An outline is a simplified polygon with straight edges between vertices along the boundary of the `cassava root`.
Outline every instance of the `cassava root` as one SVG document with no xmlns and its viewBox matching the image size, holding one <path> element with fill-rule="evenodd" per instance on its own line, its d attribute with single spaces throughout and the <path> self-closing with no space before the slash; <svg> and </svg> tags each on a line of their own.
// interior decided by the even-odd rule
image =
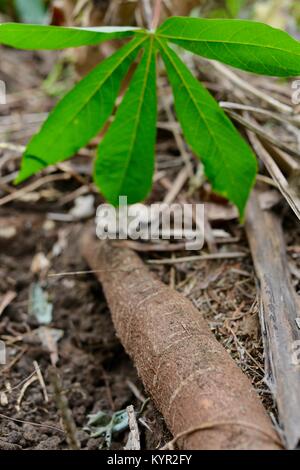
<svg viewBox="0 0 300 470">
<path fill-rule="evenodd" d="M 93 270 L 100 270 L 95 274 L 101 283 L 110 308 L 117 334 L 125 348 L 133 360 L 143 384 L 163 416 L 179 447 L 186 450 L 225 449 L 281 449 L 280 441 L 261 403 L 250 383 L 225 350 L 217 341 L 200 313 L 189 300 L 164 284 L 153 275 L 134 252 L 114 246 L 112 242 L 96 240 L 92 232 L 86 230 L 81 241 L 82 254 Z"/>
</svg>

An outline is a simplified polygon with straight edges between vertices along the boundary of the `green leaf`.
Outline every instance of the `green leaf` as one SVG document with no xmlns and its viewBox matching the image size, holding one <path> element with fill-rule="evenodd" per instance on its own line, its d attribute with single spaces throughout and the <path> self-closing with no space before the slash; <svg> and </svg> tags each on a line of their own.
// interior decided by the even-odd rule
<svg viewBox="0 0 300 470">
<path fill-rule="evenodd" d="M 226 0 L 225 3 L 226 8 L 232 18 L 236 18 L 238 16 L 241 9 L 245 2 L 245 0 Z"/>
<path fill-rule="evenodd" d="M 213 190 L 237 204 L 242 218 L 249 193 L 254 183 L 257 167 L 255 158 L 250 149 L 214 99 L 209 93 L 191 73 L 177 55 L 164 42 L 159 41 L 161 52 L 174 93 L 176 112 L 184 133 L 186 140 L 196 154 L 204 163 L 206 175 L 212 184 Z"/>
<path fill-rule="evenodd" d="M 147 39 L 141 36 L 127 44 L 101 63 L 66 95 L 52 111 L 38 134 L 33 137 L 24 154 L 20 173 L 16 182 L 20 182 L 47 166 L 64 160 L 75 154 L 78 150 L 89 142 L 103 126 L 112 112 L 120 89 L 121 83 L 142 44 Z"/>
<path fill-rule="evenodd" d="M 145 46 L 145 51 L 140 64 L 133 78 L 129 88 L 117 112 L 113 122 L 99 147 L 98 156 L 95 167 L 95 180 L 104 195 L 111 204 L 118 205 L 118 196 L 127 196 L 129 205 L 143 200 L 151 190 L 154 167 L 154 155 L 156 132 L 157 106 L 156 93 L 156 55 L 154 49 L 154 40 L 152 36 Z"/>
<path fill-rule="evenodd" d="M 130 27 L 105 27 L 85 28 L 49 26 L 13 23 L 4 23 L 0 25 L 0 44 L 10 46 L 21 49 L 33 50 L 44 49 L 59 49 L 83 46 L 86 45 L 96 45 L 108 40 L 129 37 L 134 35 L 138 28 Z"/>
<path fill-rule="evenodd" d="M 225 63 L 244 70 L 260 74 L 285 77 L 300 75 L 300 43 L 294 39 L 285 32 L 257 22 L 244 20 L 218 19 L 206 19 L 179 17 L 172 17 L 164 22 L 157 32 L 157 36 L 172 42 L 196 54 Z"/>
</svg>

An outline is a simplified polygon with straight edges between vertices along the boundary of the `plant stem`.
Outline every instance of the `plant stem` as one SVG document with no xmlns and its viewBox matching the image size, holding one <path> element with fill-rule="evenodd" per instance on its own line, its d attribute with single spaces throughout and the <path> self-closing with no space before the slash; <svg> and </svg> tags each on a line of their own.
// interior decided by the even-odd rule
<svg viewBox="0 0 300 470">
<path fill-rule="evenodd" d="M 147 26 L 150 30 L 151 27 L 152 17 L 152 12 L 150 0 L 142 0 L 143 11 L 145 20 L 146 20 Z"/>
<path fill-rule="evenodd" d="M 154 30 L 158 27 L 160 19 L 161 13 L 162 0 L 155 0 L 155 4 L 154 8 L 152 24 L 151 25 L 151 29 Z"/>
</svg>

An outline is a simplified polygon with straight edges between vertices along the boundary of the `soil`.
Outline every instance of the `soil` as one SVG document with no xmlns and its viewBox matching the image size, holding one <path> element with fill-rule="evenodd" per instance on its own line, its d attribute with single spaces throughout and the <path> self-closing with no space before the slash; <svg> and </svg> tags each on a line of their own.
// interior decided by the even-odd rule
<svg viewBox="0 0 300 470">
<path fill-rule="evenodd" d="M 47 227 L 45 215 L 30 213 L 21 215 L 18 211 L 1 210 L 1 220 L 10 220 L 13 225 L 18 221 L 18 235 L 8 242 L 2 243 L 0 259 L 1 272 L 0 297 L 9 291 L 15 291 L 17 296 L 1 318 L 0 329 L 0 336 L 5 339 L 7 346 L 7 365 L 1 367 L 0 388 L 1 392 L 12 388 L 12 393 L 5 392 L 9 403 L 1 408 L 0 441 L 0 449 L 63 449 L 68 448 L 64 433 L 45 427 L 50 426 L 61 428 L 60 416 L 49 380 L 48 371 L 50 364 L 49 352 L 40 343 L 34 334 L 39 325 L 35 317 L 28 315 L 27 307 L 30 284 L 35 280 L 35 275 L 30 271 L 33 258 L 36 253 L 49 254 L 63 233 L 67 242 L 61 254 L 52 258 L 51 271 L 56 272 L 82 271 L 88 269 L 79 254 L 78 241 L 83 224 L 71 224 L 66 227 L 55 223 L 51 228 Z M 83 429 L 87 422 L 87 416 L 100 410 L 111 413 L 125 408 L 131 404 L 140 409 L 142 402 L 134 396 L 129 386 L 133 383 L 142 395 L 142 387 L 133 366 L 116 337 L 110 316 L 99 285 L 92 275 L 82 275 L 69 277 L 51 277 L 42 283 L 49 295 L 49 301 L 53 303 L 53 320 L 49 326 L 63 331 L 63 337 L 59 343 L 59 360 L 57 366 L 58 372 L 63 384 L 63 392 L 68 400 L 68 405 L 75 421 L 82 449 L 97 449 L 102 444 L 101 439 L 93 439 Z M 161 419 L 149 403 L 144 417 L 151 431 L 144 428 L 143 436 L 144 444 L 155 448 L 163 443 L 167 437 Z M 38 363 L 48 387 L 49 403 L 45 403 L 40 383 L 36 381 L 28 387 L 18 412 L 15 408 L 24 382 L 34 371 L 34 360 Z M 124 446 L 124 433 L 114 441 L 114 447 Z M 25 424 L 15 420 L 23 420 Z M 40 424 L 35 426 L 29 422 Z"/>
</svg>

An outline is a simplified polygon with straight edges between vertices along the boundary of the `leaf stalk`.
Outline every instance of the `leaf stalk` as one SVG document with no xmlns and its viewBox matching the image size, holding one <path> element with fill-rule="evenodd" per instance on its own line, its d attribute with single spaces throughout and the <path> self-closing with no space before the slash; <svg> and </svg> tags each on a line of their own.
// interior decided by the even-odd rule
<svg viewBox="0 0 300 470">
<path fill-rule="evenodd" d="M 151 25 L 151 30 L 156 30 L 159 24 L 160 19 L 161 15 L 161 12 L 162 0 L 155 0 L 154 10 L 153 13 L 153 17 Z"/>
</svg>

